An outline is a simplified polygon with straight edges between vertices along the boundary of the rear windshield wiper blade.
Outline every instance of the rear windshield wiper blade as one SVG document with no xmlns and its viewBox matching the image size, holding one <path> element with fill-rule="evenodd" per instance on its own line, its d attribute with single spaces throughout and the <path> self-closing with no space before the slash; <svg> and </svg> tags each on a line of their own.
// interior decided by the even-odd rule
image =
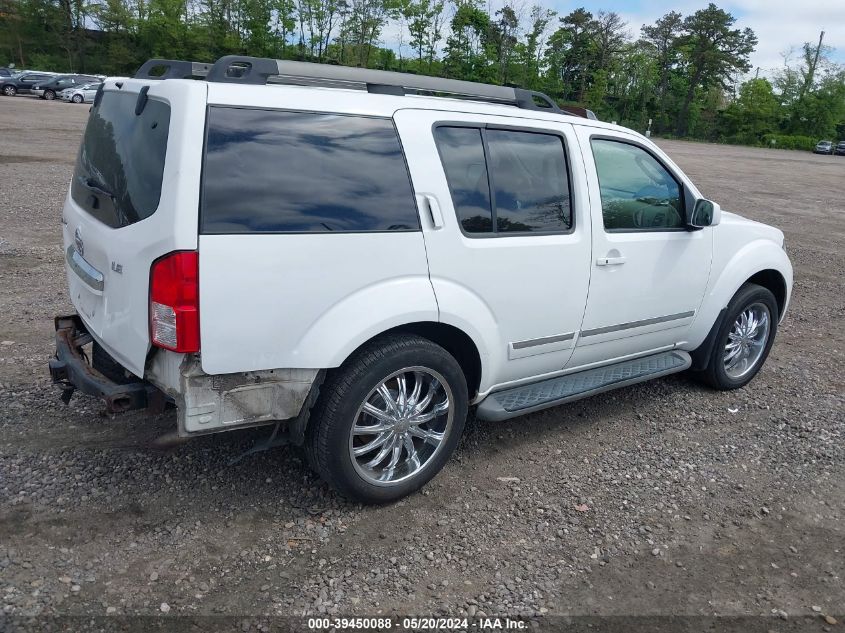
<svg viewBox="0 0 845 633">
<path fill-rule="evenodd" d="M 107 189 L 100 183 L 90 178 L 79 177 L 79 181 L 84 187 L 96 194 L 108 197 L 115 202 L 116 199 L 115 195 Z"/>
</svg>

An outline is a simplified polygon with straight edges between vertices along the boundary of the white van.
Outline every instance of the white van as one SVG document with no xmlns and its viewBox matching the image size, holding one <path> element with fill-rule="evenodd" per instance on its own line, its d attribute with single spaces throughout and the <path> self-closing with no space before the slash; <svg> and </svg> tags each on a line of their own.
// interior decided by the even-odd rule
<svg viewBox="0 0 845 633">
<path fill-rule="evenodd" d="M 546 95 L 505 87 L 372 70 L 242 57 L 226 57 L 211 65 L 151 59 L 131 78 L 106 80 L 95 99 L 62 216 L 70 296 L 79 314 L 57 317 L 57 353 L 50 370 L 68 400 L 74 389 L 100 397 L 113 413 L 173 400 L 181 436 L 274 423 L 274 436 L 304 446 L 314 469 L 341 493 L 368 502 L 392 501 L 420 487 L 442 468 L 458 442 L 470 406 L 481 420 L 501 420 L 686 369 L 718 389 L 737 389 L 752 379 L 765 360 L 790 299 L 792 271 L 780 230 L 725 212 L 704 197 L 666 154 L 639 133 L 562 111 Z"/>
</svg>

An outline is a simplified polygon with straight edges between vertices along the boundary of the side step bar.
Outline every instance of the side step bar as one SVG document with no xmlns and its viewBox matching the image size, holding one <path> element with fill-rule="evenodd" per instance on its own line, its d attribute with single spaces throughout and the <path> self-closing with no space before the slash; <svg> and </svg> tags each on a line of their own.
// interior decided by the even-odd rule
<svg viewBox="0 0 845 633">
<path fill-rule="evenodd" d="M 691 357 L 687 352 L 674 350 L 545 380 L 509 389 L 491 394 L 481 402 L 475 415 L 478 419 L 494 421 L 504 420 L 629 385 L 685 370 L 691 366 Z"/>
</svg>

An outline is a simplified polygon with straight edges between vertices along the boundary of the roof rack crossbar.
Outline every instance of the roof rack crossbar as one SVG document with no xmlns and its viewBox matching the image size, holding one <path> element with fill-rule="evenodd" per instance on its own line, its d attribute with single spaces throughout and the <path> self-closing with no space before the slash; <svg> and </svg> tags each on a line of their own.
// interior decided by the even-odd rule
<svg viewBox="0 0 845 633">
<path fill-rule="evenodd" d="M 177 60 L 157 59 L 150 59 L 143 64 L 134 75 L 134 78 L 159 80 L 170 79 L 185 79 L 195 77 L 206 77 L 214 65 L 208 63 Z M 164 68 L 164 73 L 152 74 L 152 70 Z"/>
<path fill-rule="evenodd" d="M 439 94 L 516 106 L 523 109 L 544 110 L 559 113 L 563 112 L 552 99 L 545 94 L 518 88 L 405 73 L 335 65 L 230 55 L 220 58 L 211 68 L 206 77 L 208 82 L 215 82 L 263 85 L 272 77 L 280 77 L 285 83 L 316 83 L 326 85 L 362 84 L 370 93 L 389 94 Z"/>
</svg>

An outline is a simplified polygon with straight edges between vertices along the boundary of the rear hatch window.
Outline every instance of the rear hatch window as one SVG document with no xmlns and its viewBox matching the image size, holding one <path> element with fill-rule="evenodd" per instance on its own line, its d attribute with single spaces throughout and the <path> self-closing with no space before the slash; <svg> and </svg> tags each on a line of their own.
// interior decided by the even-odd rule
<svg viewBox="0 0 845 633">
<path fill-rule="evenodd" d="M 170 119 L 170 105 L 150 98 L 139 116 L 135 114 L 138 94 L 107 91 L 92 109 L 78 156 L 70 193 L 74 201 L 88 213 L 109 226 L 116 228 L 127 226 L 151 216 L 157 209 L 160 199 Z"/>
</svg>

